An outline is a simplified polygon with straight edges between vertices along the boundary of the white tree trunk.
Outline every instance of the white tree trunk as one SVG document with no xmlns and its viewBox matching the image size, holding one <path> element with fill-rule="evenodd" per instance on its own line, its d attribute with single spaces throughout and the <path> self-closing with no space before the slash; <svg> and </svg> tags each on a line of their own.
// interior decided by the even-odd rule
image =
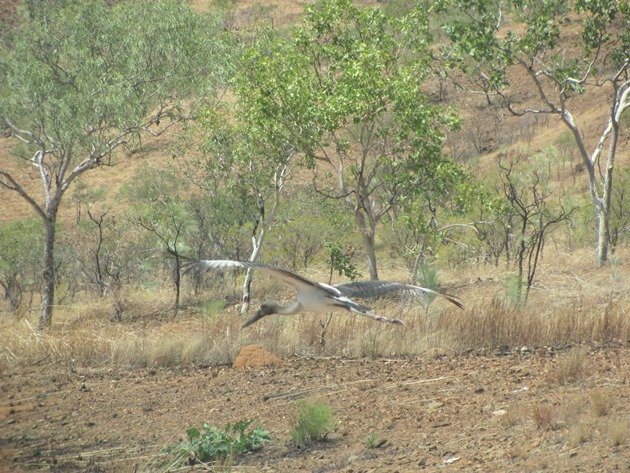
<svg viewBox="0 0 630 473">
<path fill-rule="evenodd" d="M 260 206 L 259 211 L 258 222 L 254 229 L 252 237 L 252 251 L 250 255 L 249 261 L 252 262 L 256 261 L 268 230 L 273 225 L 276 213 L 279 206 L 281 195 L 286 178 L 290 170 L 290 157 L 285 164 L 279 170 L 274 173 L 274 192 L 272 209 L 268 212 L 265 211 L 264 200 Z M 251 298 L 251 286 L 253 279 L 253 273 L 251 268 L 247 270 L 243 286 L 243 293 L 242 300 L 241 315 L 246 315 L 249 310 Z"/>
</svg>

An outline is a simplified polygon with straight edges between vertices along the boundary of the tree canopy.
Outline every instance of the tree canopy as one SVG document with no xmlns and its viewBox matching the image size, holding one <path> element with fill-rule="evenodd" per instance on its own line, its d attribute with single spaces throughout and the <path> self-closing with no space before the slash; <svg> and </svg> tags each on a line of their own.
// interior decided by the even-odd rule
<svg viewBox="0 0 630 473">
<path fill-rule="evenodd" d="M 19 23 L 6 41 L 7 47 L 0 49 L 0 126 L 27 145 L 23 158 L 25 166 L 34 166 L 41 176 L 43 187 L 43 198 L 30 191 L 18 175 L 0 167 L 0 185 L 21 195 L 44 221 L 46 234 L 44 249 L 44 290 L 40 328 L 49 325 L 54 301 L 54 263 L 55 224 L 62 197 L 78 176 L 90 169 L 113 163 L 113 150 L 137 142 L 142 133 L 158 135 L 174 124 L 194 115 L 197 104 L 211 100 L 229 68 L 227 38 L 221 26 L 195 13 L 184 3 L 172 0 L 116 2 L 112 5 L 100 0 L 60 1 L 25 2 Z"/>
</svg>

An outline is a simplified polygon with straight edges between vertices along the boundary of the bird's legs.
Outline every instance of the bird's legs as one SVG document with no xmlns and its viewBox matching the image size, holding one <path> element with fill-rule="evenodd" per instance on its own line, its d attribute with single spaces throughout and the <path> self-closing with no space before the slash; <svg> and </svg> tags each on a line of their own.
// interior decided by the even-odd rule
<svg viewBox="0 0 630 473">
<path fill-rule="evenodd" d="M 404 327 L 405 322 L 399 319 L 393 318 L 389 318 L 382 316 L 369 312 L 363 312 L 352 310 L 350 310 L 360 316 L 361 315 L 372 319 L 376 321 L 393 324 L 403 325 Z"/>
</svg>

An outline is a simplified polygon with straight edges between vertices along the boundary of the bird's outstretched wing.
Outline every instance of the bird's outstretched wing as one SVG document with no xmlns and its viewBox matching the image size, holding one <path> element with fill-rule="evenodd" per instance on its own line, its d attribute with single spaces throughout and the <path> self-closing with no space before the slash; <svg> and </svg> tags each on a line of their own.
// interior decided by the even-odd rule
<svg viewBox="0 0 630 473">
<path fill-rule="evenodd" d="M 289 284 L 299 290 L 308 287 L 316 287 L 318 284 L 310 280 L 288 270 L 273 267 L 263 263 L 243 261 L 227 260 L 189 260 L 183 264 L 183 269 L 185 274 L 191 272 L 204 272 L 215 269 L 216 270 L 240 268 L 243 269 L 254 269 L 271 274 Z"/>
<path fill-rule="evenodd" d="M 426 288 L 418 286 L 400 283 L 383 281 L 355 281 L 341 284 L 333 286 L 344 295 L 350 298 L 365 299 L 371 299 L 385 297 L 395 294 L 404 296 L 419 297 L 429 294 L 437 295 L 443 297 L 461 309 L 463 309 L 463 305 L 456 297 Z"/>
</svg>

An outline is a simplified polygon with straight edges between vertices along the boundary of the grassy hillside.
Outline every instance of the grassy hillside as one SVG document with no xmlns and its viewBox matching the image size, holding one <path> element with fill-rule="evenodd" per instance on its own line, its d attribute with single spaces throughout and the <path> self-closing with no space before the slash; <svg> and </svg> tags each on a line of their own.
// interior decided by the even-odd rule
<svg viewBox="0 0 630 473">
<path fill-rule="evenodd" d="M 626 245 L 618 248 L 611 266 L 595 268 L 592 224 L 585 172 L 574 156 L 573 144 L 557 117 L 535 116 L 512 117 L 504 109 L 449 85 L 440 90 L 438 83 L 428 82 L 427 92 L 458 111 L 463 120 L 462 129 L 449 135 L 443 151 L 464 164 L 480 182 L 497 186 L 497 157 L 510 156 L 546 164 L 554 186 L 570 194 L 581 207 L 574 218 L 576 227 L 563 227 L 548 239 L 529 303 L 525 308 L 511 308 L 508 303 L 513 267 L 468 262 L 455 267 L 447 250 L 435 262 L 442 289 L 460 296 L 468 307 L 464 314 L 433 306 L 434 316 L 424 321 L 407 307 L 394 308 L 412 322 L 399 353 L 411 354 L 435 345 L 463 350 L 476 346 L 565 343 L 601 339 L 628 339 L 629 326 L 627 320 L 630 269 L 627 263 L 630 252 Z M 65 291 L 59 306 L 57 339 L 42 339 L 30 349 L 30 339 L 35 336 L 26 325 L 15 326 L 11 359 L 36 359 L 48 350 L 61 358 L 85 349 L 87 359 L 107 345 L 105 359 L 135 357 L 134 351 L 142 344 L 142 358 L 147 356 L 145 344 L 130 338 L 124 348 L 113 341 L 119 336 L 116 313 L 138 330 L 142 326 L 142 336 L 156 342 L 156 349 L 164 348 L 158 341 L 167 333 L 175 333 L 187 340 L 191 332 L 217 333 L 221 355 L 214 360 L 215 347 L 200 347 L 202 355 L 215 361 L 230 359 L 242 341 L 259 340 L 263 332 L 272 334 L 267 343 L 278 353 L 317 352 L 318 321 L 307 316 L 290 322 L 275 320 L 269 327 L 242 334 L 236 329 L 241 320 L 235 316 L 240 279 L 235 278 L 222 289 L 206 291 L 200 306 L 190 287 L 186 289 L 185 304 L 190 322 L 169 321 L 170 274 L 158 264 L 151 269 L 164 283 L 134 284 L 122 291 L 95 301 L 89 293 Z M 148 167 L 177 166 L 194 157 L 192 152 L 173 159 L 173 148 L 181 141 L 180 130 L 176 129 L 158 139 L 146 139 L 138 150 L 117 152 L 115 166 L 96 169 L 83 178 L 86 185 L 106 188 L 100 207 L 113 206 L 111 214 L 123 219 L 130 203 L 116 195 L 121 187 L 134 187 L 134 179 Z M 335 330 L 325 348 L 326 352 L 356 356 L 368 354 L 393 355 L 394 332 L 352 320 Z M 229 22 L 236 29 L 246 30 L 257 21 L 270 22 L 279 27 L 299 22 L 306 2 L 268 2 L 263 5 L 252 1 L 238 2 Z M 601 131 L 607 111 L 606 88 L 576 98 L 572 110 L 578 122 L 584 125 L 588 145 L 593 145 Z M 40 176 L 16 155 L 29 156 L 23 146 L 9 138 L 0 138 L 0 166 L 27 178 L 27 189 L 37 192 Z M 18 195 L 0 187 L 0 224 L 35 216 L 33 211 Z M 388 249 L 388 241 L 380 241 L 379 250 L 382 278 L 409 281 L 409 269 Z M 617 169 L 630 167 L 630 132 L 625 128 L 619 148 Z M 61 221 L 71 229 L 78 215 L 71 191 L 62 207 Z M 256 283 L 255 301 L 262 299 L 269 286 L 289 299 L 292 291 L 262 279 Z M 324 256 L 305 272 L 312 278 L 327 279 Z M 19 316 L 32 320 L 37 310 L 37 291 Z M 292 188 L 309 185 L 311 174 L 305 170 Z M 192 6 L 201 12 L 209 9 L 209 2 L 195 1 Z M 354 257 L 359 270 L 365 274 L 360 250 Z M 79 245 L 83 237 L 67 232 L 69 241 Z M 519 92 L 525 103 L 531 92 L 524 86 Z M 3 323 L 12 324 L 12 317 L 4 307 Z M 593 319 L 574 318 L 575 313 L 592 313 Z M 95 336 L 80 337 L 84 330 Z M 462 333 L 470 334 L 470 338 L 460 339 Z M 154 361 L 132 361 L 144 365 Z M 115 354 L 121 349 L 131 355 Z M 229 301 L 222 311 L 224 298 Z"/>
</svg>

